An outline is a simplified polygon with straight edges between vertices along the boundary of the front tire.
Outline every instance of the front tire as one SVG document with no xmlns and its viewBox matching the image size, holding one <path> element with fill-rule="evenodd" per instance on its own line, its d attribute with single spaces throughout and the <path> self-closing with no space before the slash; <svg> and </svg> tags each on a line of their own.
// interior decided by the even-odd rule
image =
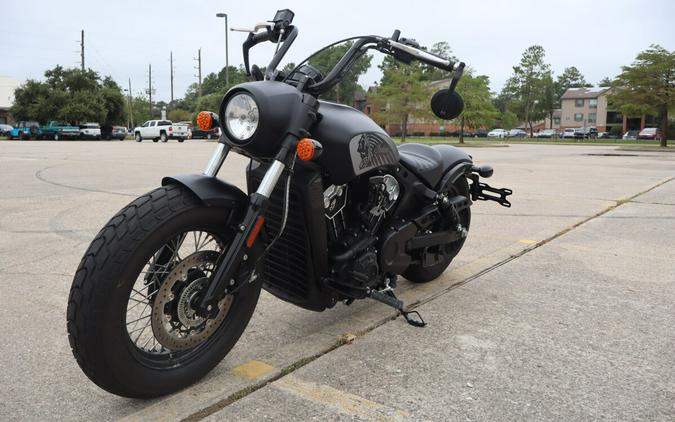
<svg viewBox="0 0 675 422">
<path fill-rule="evenodd" d="M 67 326 L 71 348 L 78 363 L 87 376 L 100 387 L 117 395 L 136 398 L 149 398 L 168 394 L 189 386 L 214 368 L 231 349 L 242 334 L 256 306 L 260 291 L 262 278 L 247 284 L 232 295 L 225 297 L 231 299 L 222 319 L 205 339 L 196 344 L 173 349 L 165 348 L 155 333 L 155 301 L 166 300 L 157 291 L 167 283 L 171 274 L 198 252 L 178 258 L 180 249 L 189 237 L 183 236 L 179 243 L 173 243 L 184 233 L 207 232 L 216 240 L 203 252 L 215 256 L 226 247 L 235 230 L 222 224 L 233 211 L 222 207 L 206 207 L 190 192 L 180 186 L 170 185 L 155 190 L 138 198 L 114 216 L 96 237 L 83 257 L 72 284 L 67 311 Z M 190 284 L 182 292 L 205 279 L 205 274 L 196 280 L 172 279 L 176 286 Z M 131 309 L 144 298 L 147 302 L 139 314 L 139 307 L 133 312 L 134 320 L 130 320 Z M 160 302 L 162 312 L 173 312 L 174 302 Z M 188 330 L 185 338 L 201 335 L 204 331 Z M 166 252 L 171 258 L 164 264 L 157 261 Z M 146 337 L 149 343 L 153 338 L 157 345 L 140 345 Z M 184 294 L 176 287 L 176 296 Z M 142 315 L 149 306 L 148 317 Z M 139 319 L 145 328 L 137 327 Z M 194 245 L 200 244 L 195 235 Z M 186 276 L 193 274 L 189 268 Z"/>
</svg>

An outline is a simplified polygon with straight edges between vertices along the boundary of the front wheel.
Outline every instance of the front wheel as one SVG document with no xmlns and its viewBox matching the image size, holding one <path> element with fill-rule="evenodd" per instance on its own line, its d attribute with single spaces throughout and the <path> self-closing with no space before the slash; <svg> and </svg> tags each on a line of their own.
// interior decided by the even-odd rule
<svg viewBox="0 0 675 422">
<path fill-rule="evenodd" d="M 235 344 L 245 329 L 257 303 L 261 287 L 261 278 L 222 298 L 219 303 L 219 313 L 213 318 L 204 318 L 195 313 L 194 304 L 216 269 L 219 256 L 230 244 L 235 231 L 224 224 L 233 211 L 222 207 L 206 207 L 190 192 L 180 186 L 170 185 L 155 190 L 137 199 L 119 212 L 98 234 L 83 257 L 72 284 L 67 311 L 67 327 L 72 351 L 81 368 L 90 379 L 105 390 L 125 397 L 148 398 L 168 394 L 189 386 L 215 367 Z"/>
</svg>

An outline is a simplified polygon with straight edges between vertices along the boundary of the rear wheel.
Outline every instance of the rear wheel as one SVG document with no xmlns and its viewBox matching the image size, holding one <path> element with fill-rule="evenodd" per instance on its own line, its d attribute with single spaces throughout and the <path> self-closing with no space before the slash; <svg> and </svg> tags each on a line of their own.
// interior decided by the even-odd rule
<svg viewBox="0 0 675 422">
<path fill-rule="evenodd" d="M 137 142 L 141 142 L 142 140 L 142 138 L 139 132 L 135 133 L 135 141 Z"/>
<path fill-rule="evenodd" d="M 215 317 L 206 319 L 196 314 L 193 306 L 198 296 L 208 285 L 209 278 L 215 271 L 220 254 L 231 242 L 235 230 L 224 225 L 233 210 L 222 207 L 204 207 L 192 193 L 179 186 L 165 186 L 140 197 L 118 213 L 98 234 L 83 257 L 74 279 L 68 303 L 67 325 L 72 352 L 88 378 L 107 391 L 126 397 L 147 398 L 172 393 L 195 382 L 216 366 L 235 344 L 245 329 L 257 303 L 261 287 L 261 280 L 246 284 L 238 291 L 221 299 L 218 305 L 220 310 Z"/>
<path fill-rule="evenodd" d="M 160 140 L 164 143 L 166 143 L 168 141 L 168 137 L 167 137 L 166 133 L 162 132 L 160 135 Z"/>
<path fill-rule="evenodd" d="M 464 243 L 466 238 L 462 238 L 454 242 L 425 249 L 421 254 L 428 254 L 427 259 L 438 262 L 428 266 L 423 266 L 420 264 L 410 266 L 403 274 L 405 278 L 415 283 L 423 283 L 431 281 L 437 278 L 444 272 L 461 249 Z M 469 198 L 469 187 L 466 179 L 463 175 L 453 186 L 448 193 L 448 196 L 462 195 Z M 468 232 L 470 226 L 471 214 L 470 208 L 467 208 L 460 212 L 460 223 L 464 229 Z M 446 218 L 434 224 L 430 230 L 433 232 L 446 230 L 450 229 L 450 218 Z M 416 258 L 423 258 L 419 256 Z"/>
<path fill-rule="evenodd" d="M 53 140 L 54 139 L 56 141 L 60 140 L 60 136 L 58 133 L 54 134 Z"/>
</svg>

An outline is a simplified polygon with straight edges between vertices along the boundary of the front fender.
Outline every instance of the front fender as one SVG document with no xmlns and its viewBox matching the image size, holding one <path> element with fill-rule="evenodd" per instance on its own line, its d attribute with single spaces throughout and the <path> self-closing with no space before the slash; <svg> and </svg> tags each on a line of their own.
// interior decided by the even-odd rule
<svg viewBox="0 0 675 422">
<path fill-rule="evenodd" d="M 237 187 L 231 184 L 214 177 L 198 174 L 183 174 L 175 176 L 165 177 L 162 180 L 162 186 L 173 184 L 179 184 L 186 188 L 196 195 L 202 202 L 206 206 L 219 206 L 228 207 L 239 212 L 243 212 L 248 202 L 247 194 Z"/>
</svg>

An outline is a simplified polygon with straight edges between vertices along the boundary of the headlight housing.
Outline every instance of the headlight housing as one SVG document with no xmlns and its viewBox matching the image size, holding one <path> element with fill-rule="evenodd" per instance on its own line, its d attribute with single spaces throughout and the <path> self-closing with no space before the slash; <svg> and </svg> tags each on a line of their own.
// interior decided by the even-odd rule
<svg viewBox="0 0 675 422">
<path fill-rule="evenodd" d="M 251 138 L 257 130 L 259 122 L 259 110 L 255 100 L 248 92 L 240 92 L 230 98 L 226 106 L 224 119 L 228 134 L 238 141 L 245 141 Z"/>
</svg>

